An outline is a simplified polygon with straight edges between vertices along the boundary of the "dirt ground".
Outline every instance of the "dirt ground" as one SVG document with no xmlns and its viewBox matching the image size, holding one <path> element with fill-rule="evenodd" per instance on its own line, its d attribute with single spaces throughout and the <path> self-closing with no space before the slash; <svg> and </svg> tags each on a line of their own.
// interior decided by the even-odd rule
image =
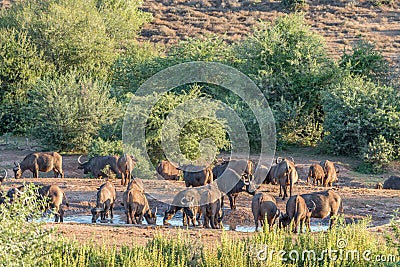
<svg viewBox="0 0 400 267">
<path fill-rule="evenodd" d="M 142 9 L 153 14 L 153 21 L 145 26 L 141 33 L 141 40 L 169 44 L 175 43 L 179 40 L 191 37 L 204 37 L 215 34 L 229 41 L 236 41 L 251 33 L 253 27 L 260 21 L 270 22 L 289 12 L 281 6 L 281 0 L 222 0 L 222 5 L 218 7 L 217 0 L 145 0 Z M 328 50 L 335 57 L 340 56 L 344 49 L 349 49 L 354 41 L 361 37 L 376 44 L 386 58 L 398 62 L 398 53 L 400 46 L 400 1 L 394 1 L 392 6 L 383 5 L 374 7 L 371 0 L 320 0 L 318 1 L 306 1 L 308 6 L 303 9 L 306 18 L 312 30 L 323 36 L 326 41 Z"/>
<path fill-rule="evenodd" d="M 115 212 L 121 219 L 122 223 L 114 224 L 85 224 L 69 222 L 61 224 L 47 223 L 48 228 L 55 226 L 62 235 L 83 242 L 92 242 L 113 244 L 117 246 L 135 244 L 144 244 L 151 238 L 159 234 L 171 236 L 180 235 L 184 238 L 189 238 L 207 244 L 214 244 L 220 240 L 222 230 L 213 230 L 198 228 L 182 229 L 163 226 L 151 227 L 146 225 L 138 226 L 128 226 L 124 224 L 125 218 L 123 207 L 121 204 L 124 187 L 119 184 L 120 180 L 113 180 L 117 190 L 117 201 Z M 378 190 L 372 188 L 377 181 L 383 181 L 388 175 L 398 172 L 397 167 L 391 173 L 380 176 L 371 176 L 358 174 L 350 170 L 343 160 L 352 163 L 350 159 L 330 158 L 340 165 L 339 183 L 335 184 L 334 188 L 343 198 L 344 215 L 346 222 L 356 221 L 367 216 L 371 216 L 374 229 L 378 229 L 389 222 L 393 215 L 395 210 L 400 208 L 400 191 L 392 190 Z M 101 179 L 77 178 L 73 177 L 83 177 L 82 171 L 77 169 L 77 155 L 63 155 L 63 166 L 66 178 L 51 178 L 52 172 L 39 174 L 47 178 L 32 179 L 32 174 L 28 171 L 24 173 L 23 177 L 31 177 L 17 180 L 10 178 L 3 184 L 4 190 L 14 186 L 18 186 L 24 182 L 32 182 L 36 184 L 57 184 L 65 191 L 71 206 L 66 208 L 65 217 L 90 215 L 90 205 L 94 205 L 97 188 L 105 181 Z M 161 216 L 169 205 L 157 200 L 164 198 L 168 195 L 172 196 L 184 186 L 182 181 L 177 182 L 158 180 L 144 180 L 145 189 L 152 208 L 157 207 L 157 212 Z M 229 204 L 225 199 L 225 215 L 223 223 L 233 229 L 237 226 L 254 226 L 253 217 L 251 211 L 251 200 L 252 196 L 246 193 L 241 193 L 238 198 L 237 209 L 233 211 L 228 208 Z M 300 178 L 299 182 L 294 189 L 294 194 L 299 194 L 316 191 L 324 190 L 324 188 L 307 185 L 305 181 L 309 164 L 325 159 L 318 155 L 314 155 L 312 151 L 302 150 L 284 152 L 280 154 L 284 157 L 286 152 L 298 159 L 296 165 Z M 15 160 L 20 161 L 30 151 L 24 150 L 0 150 L 0 168 L 6 168 L 12 178 L 12 165 Z M 268 185 L 262 185 L 259 190 L 266 191 L 275 196 L 280 210 L 285 211 L 285 202 L 278 198 L 279 190 L 278 186 Z M 240 238 L 253 235 L 253 231 L 249 233 L 234 231 L 228 231 L 229 236 Z M 327 224 L 329 220 L 312 219 L 312 223 L 318 223 Z"/>
</svg>

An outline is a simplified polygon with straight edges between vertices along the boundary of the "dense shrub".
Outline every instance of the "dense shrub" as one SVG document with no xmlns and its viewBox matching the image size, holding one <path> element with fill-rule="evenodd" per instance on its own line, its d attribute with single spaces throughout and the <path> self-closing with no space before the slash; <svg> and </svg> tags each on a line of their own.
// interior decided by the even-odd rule
<svg viewBox="0 0 400 267">
<path fill-rule="evenodd" d="M 57 72 L 66 73 L 71 70 L 88 73 L 97 78 L 106 78 L 109 74 L 109 68 L 125 43 L 130 40 L 134 40 L 140 27 L 149 20 L 150 16 L 138 9 L 142 2 L 137 0 L 123 1 L 99 1 L 65 0 L 57 1 L 53 0 L 39 1 L 16 1 L 11 8 L 0 17 L 0 27 L 18 29 L 25 29 L 32 41 L 44 55 L 47 61 L 52 63 L 57 67 Z"/>
<path fill-rule="evenodd" d="M 373 142 L 369 142 L 363 153 L 364 161 L 370 164 L 375 172 L 379 172 L 383 170 L 383 168 L 387 166 L 394 158 L 394 152 L 393 145 L 386 140 L 384 136 L 380 135 L 371 140 Z"/>
<path fill-rule="evenodd" d="M 42 259 L 58 249 L 57 244 L 51 236 L 53 230 L 45 229 L 42 223 L 37 221 L 41 217 L 42 211 L 40 208 L 44 203 L 38 200 L 34 191 L 36 187 L 31 184 L 27 184 L 25 192 L 12 204 L 9 203 L 9 199 L 5 198 L 6 202 L 0 205 L 0 266 L 36 266 L 40 263 Z M 29 217 L 29 222 L 26 221 Z"/>
<path fill-rule="evenodd" d="M 43 141 L 43 144 L 54 149 L 82 151 L 86 151 L 94 135 L 96 135 L 103 125 L 114 124 L 116 119 L 120 117 L 119 106 L 115 99 L 110 98 L 110 87 L 102 82 L 89 79 L 85 77 L 81 78 L 75 74 L 68 74 L 52 79 L 47 79 L 39 81 L 30 94 L 31 104 L 31 111 L 35 119 L 32 128 L 32 135 Z"/>
<path fill-rule="evenodd" d="M 328 57 L 322 36 L 312 32 L 306 23 L 302 14 L 293 14 L 280 17 L 272 24 L 262 24 L 255 30 L 253 34 L 237 46 L 236 50 L 238 54 L 237 67 L 252 78 L 262 89 L 269 102 L 270 106 L 276 108 L 274 113 L 279 115 L 281 107 L 288 104 L 294 107 L 298 103 L 304 103 L 297 106 L 296 115 L 290 118 L 283 116 L 277 116 L 277 129 L 281 130 L 280 134 L 285 141 L 297 140 L 296 143 L 305 144 L 316 143 L 320 138 L 320 129 L 318 125 L 322 123 L 323 119 L 320 92 L 329 85 L 335 77 L 335 67 L 332 60 Z M 291 127 L 286 128 L 287 124 L 297 125 L 296 133 L 291 132 Z M 315 128 L 318 132 L 309 134 L 311 128 Z M 298 121 L 310 121 L 306 124 L 298 123 Z"/>
<path fill-rule="evenodd" d="M 367 41 L 363 40 L 359 40 L 352 45 L 352 51 L 348 52 L 345 49 L 339 63 L 340 67 L 349 71 L 353 74 L 367 77 L 370 79 L 380 81 L 387 82 L 389 77 L 389 66 L 387 61 L 380 52 L 376 50 L 375 45 Z"/>
<path fill-rule="evenodd" d="M 42 75 L 51 70 L 51 65 L 45 62 L 42 54 L 30 40 L 26 33 L 11 29 L 0 29 L 0 122 L 0 133 L 11 132 L 15 134 L 25 134 L 29 129 L 27 123 L 30 119 L 29 115 L 24 111 L 27 104 L 27 91 Z"/>
<path fill-rule="evenodd" d="M 400 97 L 399 92 L 392 88 L 387 86 L 377 85 L 370 81 L 365 80 L 359 76 L 344 75 L 343 80 L 334 86 L 323 95 L 323 106 L 325 114 L 324 130 L 328 133 L 324 140 L 323 145 L 331 152 L 336 154 L 353 155 L 360 155 L 362 149 L 379 136 L 382 135 L 395 151 L 395 157 L 398 157 L 400 132 Z"/>
<path fill-rule="evenodd" d="M 289 9 L 296 11 L 300 10 L 306 6 L 307 5 L 306 0 L 282 0 L 281 2 L 283 6 Z"/>
<path fill-rule="evenodd" d="M 207 106 L 203 105 L 201 97 L 204 97 L 198 85 L 194 85 L 189 92 L 182 91 L 178 94 L 172 92 L 164 94 L 152 108 L 151 112 L 147 120 L 146 129 L 146 148 L 151 160 L 154 164 L 165 158 L 163 146 L 174 143 L 178 141 L 180 150 L 187 159 L 194 160 L 198 158 L 202 152 L 200 148 L 205 148 L 205 142 L 200 147 L 200 142 L 205 139 L 210 139 L 214 142 L 213 149 L 215 146 L 217 154 L 221 149 L 230 147 L 226 136 L 226 132 L 223 126 L 216 121 L 216 115 L 220 108 L 215 102 L 209 102 L 205 99 Z M 146 103 L 153 101 L 157 96 L 153 95 L 145 97 L 133 96 L 132 99 L 138 105 L 132 105 L 129 110 L 127 120 L 131 119 L 145 114 L 147 107 Z M 181 104 L 197 99 L 196 105 L 180 106 Z M 177 137 L 175 130 L 180 129 L 179 135 Z M 194 118 L 187 120 L 188 116 L 194 115 Z M 170 127 L 164 127 L 167 121 Z M 207 146 L 207 154 L 211 148 Z M 179 105 L 182 109 L 178 108 Z"/>
</svg>

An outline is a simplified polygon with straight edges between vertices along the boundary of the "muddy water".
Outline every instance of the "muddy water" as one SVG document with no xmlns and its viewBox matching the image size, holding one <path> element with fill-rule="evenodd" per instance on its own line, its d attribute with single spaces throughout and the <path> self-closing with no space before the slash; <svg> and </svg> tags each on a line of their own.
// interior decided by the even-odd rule
<svg viewBox="0 0 400 267">
<path fill-rule="evenodd" d="M 73 216 L 68 216 L 64 217 L 64 223 L 73 222 L 73 223 L 92 224 L 92 215 L 75 215 Z M 104 224 L 110 224 L 108 225 L 117 224 L 126 224 L 124 215 L 123 217 L 119 214 L 114 214 L 113 220 L 107 219 L 105 221 L 97 220 L 97 223 Z M 228 225 L 224 225 L 224 230 L 233 230 L 239 232 L 255 232 L 255 226 L 245 225 L 238 225 L 233 229 Z M 183 227 L 182 219 L 182 215 L 179 211 L 169 222 L 171 226 L 179 227 Z M 328 229 L 328 225 L 324 225 L 317 222 L 311 222 L 311 231 L 314 232 L 325 231 Z M 163 225 L 163 216 L 157 214 L 157 219 L 156 223 L 159 227 Z M 52 217 L 44 219 L 45 222 L 52 222 L 55 220 Z M 147 223 L 143 218 L 143 224 L 146 225 Z"/>
</svg>

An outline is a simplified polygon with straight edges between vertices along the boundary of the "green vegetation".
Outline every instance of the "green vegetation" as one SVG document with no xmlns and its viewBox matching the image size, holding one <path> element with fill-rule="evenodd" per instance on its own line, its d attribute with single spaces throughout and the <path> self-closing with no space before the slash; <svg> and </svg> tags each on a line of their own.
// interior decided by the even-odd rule
<svg viewBox="0 0 400 267">
<path fill-rule="evenodd" d="M 398 234 L 399 224 L 393 220 L 392 224 L 393 234 L 388 233 L 386 238 L 376 233 L 372 233 L 366 229 L 368 221 L 362 221 L 358 223 L 347 225 L 341 225 L 326 233 L 304 233 L 296 236 L 278 229 L 270 231 L 266 228 L 263 233 L 258 233 L 247 239 L 239 240 L 229 237 L 227 233 L 222 233 L 221 244 L 216 244 L 211 248 L 193 240 L 183 232 L 177 237 L 172 237 L 157 235 L 144 246 L 135 245 L 118 248 L 110 246 L 98 246 L 91 244 L 84 244 L 61 239 L 54 240 L 52 251 L 38 259 L 39 266 L 192 266 L 395 266 L 399 256 L 399 232 Z M 28 260 L 24 262 L 25 266 L 31 266 L 37 262 L 33 260 Z M 387 262 L 378 262 L 383 257 L 392 260 Z"/>
<path fill-rule="evenodd" d="M 42 258 L 46 257 L 55 251 L 56 247 L 51 237 L 52 232 L 43 228 L 43 224 L 36 220 L 41 217 L 42 212 L 39 208 L 45 203 L 37 199 L 35 192 L 36 187 L 31 184 L 27 184 L 24 193 L 11 204 L 6 196 L 5 203 L 0 205 L 0 266 L 34 266 L 40 263 Z M 29 222 L 26 221 L 29 217 Z"/>
<path fill-rule="evenodd" d="M 229 44 L 217 36 L 182 41 L 166 48 L 147 42 L 138 43 L 136 39 L 142 25 L 150 20 L 151 16 L 140 9 L 142 2 L 138 0 L 123 1 L 37 0 L 14 2 L 10 9 L 2 10 L 0 16 L 0 133 L 38 137 L 48 149 L 87 152 L 91 155 L 122 153 L 122 128 L 125 109 L 140 85 L 154 74 L 178 63 L 193 61 L 219 62 L 236 68 L 249 76 L 261 89 L 268 101 L 276 121 L 278 148 L 290 145 L 317 146 L 328 153 L 358 156 L 373 171 L 383 171 L 388 160 L 399 159 L 399 126 L 400 111 L 399 84 L 395 82 L 388 63 L 373 44 L 361 39 L 337 61 L 329 56 L 322 36 L 312 31 L 305 21 L 304 14 L 294 13 L 280 17 L 271 23 L 260 23 L 247 38 Z M 224 88 L 209 84 L 199 84 L 197 89 L 192 91 L 194 85 L 184 85 L 164 95 L 154 107 L 146 128 L 146 141 L 153 164 L 164 157 L 161 140 L 161 127 L 169 113 L 184 102 L 199 98 L 220 100 L 234 110 L 246 127 L 252 152 L 260 151 L 260 129 L 253 113 L 240 97 Z M 203 140 L 205 138 L 215 143 L 214 151 L 228 150 L 230 141 L 223 121 L 218 123 L 213 119 L 195 119 L 186 124 L 179 136 L 179 147 L 190 160 L 196 160 L 201 153 L 213 153 Z M 203 109 L 207 117 L 214 118 L 217 107 L 213 105 Z M 147 162 L 139 163 L 142 173 L 151 173 Z M 302 6 L 305 1 L 284 1 L 289 6 Z M 193 105 L 192 113 L 198 113 L 202 107 Z M 143 151 L 137 151 L 137 158 L 143 158 Z"/>
</svg>

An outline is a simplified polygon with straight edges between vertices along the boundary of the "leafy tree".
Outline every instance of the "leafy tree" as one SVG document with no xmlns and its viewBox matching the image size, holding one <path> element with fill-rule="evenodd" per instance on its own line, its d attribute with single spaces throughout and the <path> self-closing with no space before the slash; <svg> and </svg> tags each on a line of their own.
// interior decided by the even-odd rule
<svg viewBox="0 0 400 267">
<path fill-rule="evenodd" d="M 327 147 L 328 151 L 338 154 L 349 155 L 359 155 L 366 146 L 381 135 L 392 146 L 395 151 L 395 157 L 399 156 L 400 124 L 400 97 L 399 92 L 391 87 L 381 85 L 377 85 L 370 81 L 366 80 L 359 76 L 353 76 L 347 73 L 339 83 L 334 85 L 327 91 L 323 94 L 323 106 L 325 114 L 324 129 L 328 134 L 324 139 L 323 146 Z"/>
<path fill-rule="evenodd" d="M 112 0 L 114 1 L 52 0 L 41 1 L 35 0 L 33 1 L 19 1 L 13 4 L 11 8 L 0 17 L 0 26 L 6 28 L 22 29 L 27 31 L 29 37 L 45 55 L 46 60 L 53 63 L 57 67 L 57 72 L 66 73 L 71 70 L 88 73 L 98 78 L 106 78 L 110 68 L 124 44 L 133 40 L 142 24 L 149 20 L 149 15 L 138 10 L 142 2 L 137 0 L 124 1 Z"/>
<path fill-rule="evenodd" d="M 52 66 L 44 61 L 43 55 L 30 40 L 25 32 L 19 31 L 12 29 L 0 29 L 0 116 L 1 120 L 0 129 L 0 133 L 11 132 L 18 134 L 26 133 L 27 129 L 26 123 L 30 120 L 29 115 L 24 111 L 27 104 L 27 91 L 38 79 L 48 71 L 51 72 Z"/>
<path fill-rule="evenodd" d="M 281 132 L 283 139 L 293 142 L 308 144 L 319 141 L 322 129 L 319 125 L 323 122 L 323 115 L 321 105 L 321 91 L 335 79 L 335 66 L 332 60 L 328 57 L 322 36 L 312 32 L 306 23 L 302 14 L 295 13 L 278 18 L 273 24 L 262 23 L 252 34 L 235 48 L 239 57 L 237 67 L 252 78 L 263 90 L 270 104 L 275 110 L 275 114 L 279 115 L 281 107 L 286 104 L 295 105 L 295 103 L 303 103 L 296 116 L 292 117 L 277 116 L 277 127 Z M 298 134 L 294 135 L 290 128 L 284 128 L 288 123 L 296 126 Z M 309 129 L 313 128 L 318 132 L 309 134 Z"/>
<path fill-rule="evenodd" d="M 103 125 L 114 124 L 117 119 L 123 115 L 120 112 L 120 108 L 115 99 L 110 98 L 110 87 L 102 82 L 83 77 L 81 78 L 72 72 L 71 74 L 63 75 L 53 79 L 46 79 L 39 81 L 30 94 L 31 104 L 31 111 L 35 118 L 32 131 L 32 135 L 40 139 L 46 146 L 63 150 L 69 150 L 86 151 L 92 139 L 98 132 Z"/>
<path fill-rule="evenodd" d="M 199 158 L 201 152 L 200 147 L 207 147 L 209 153 L 212 148 L 217 153 L 222 149 L 229 148 L 229 142 L 228 142 L 225 129 L 221 122 L 217 122 L 216 115 L 220 108 L 216 103 L 207 101 L 205 105 L 202 102 L 202 97 L 206 97 L 201 93 L 200 86 L 194 85 L 188 93 L 183 91 L 179 94 L 170 92 L 163 95 L 152 108 L 146 124 L 146 143 L 147 153 L 150 157 L 151 161 L 155 163 L 165 158 L 163 145 L 170 144 L 178 140 L 180 152 L 189 160 L 195 160 Z M 157 95 L 144 97 L 134 96 L 132 98 L 138 105 L 131 106 L 128 112 L 131 116 L 144 116 L 147 110 L 143 110 L 147 103 L 152 102 Z M 181 109 L 181 104 L 188 103 L 193 100 L 196 100 L 196 105 L 188 105 Z M 206 139 L 212 140 L 215 144 L 209 145 L 201 142 Z M 190 114 L 194 115 L 194 118 L 186 121 Z M 178 130 L 179 134 L 177 137 L 175 130 Z M 168 123 L 169 127 L 163 127 Z"/>
</svg>

